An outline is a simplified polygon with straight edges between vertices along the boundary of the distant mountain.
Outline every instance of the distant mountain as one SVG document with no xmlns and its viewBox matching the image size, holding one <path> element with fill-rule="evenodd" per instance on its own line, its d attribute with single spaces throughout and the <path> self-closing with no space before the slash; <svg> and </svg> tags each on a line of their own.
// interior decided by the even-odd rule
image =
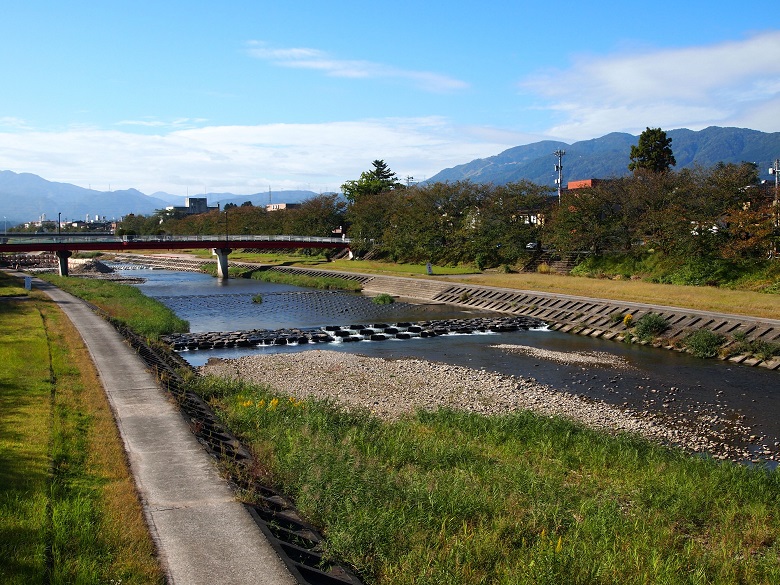
<svg viewBox="0 0 780 585">
<path fill-rule="evenodd" d="M 0 171 L 0 215 L 5 225 L 9 227 L 22 223 L 36 221 L 43 217 L 56 220 L 60 213 L 63 220 L 93 220 L 97 217 L 117 220 L 130 213 L 147 215 L 171 205 L 183 205 L 184 197 L 161 192 L 148 196 L 135 189 L 104 192 L 88 189 L 66 183 L 51 182 L 33 174 L 8 171 Z M 255 205 L 265 205 L 269 200 L 269 192 L 250 195 L 237 195 L 230 193 L 212 193 L 191 195 L 195 197 L 207 197 L 210 205 L 232 203 L 239 205 L 249 200 Z M 295 203 L 317 195 L 309 191 L 292 190 L 271 192 L 270 197 L 273 203 Z"/>
<path fill-rule="evenodd" d="M 567 144 L 563 142 L 544 141 L 509 149 L 497 155 L 443 170 L 426 181 L 426 183 L 467 180 L 479 183 L 505 184 L 526 179 L 538 184 L 552 186 L 556 177 L 555 166 L 558 160 L 552 153 L 558 149 L 566 150 L 563 159 L 564 186 L 570 181 L 583 179 L 620 177 L 629 174 L 628 168 L 630 148 L 638 143 L 638 137 L 625 133 L 612 133 L 599 138 Z M 768 169 L 780 154 L 780 133 L 766 133 L 749 129 L 710 127 L 700 131 L 681 129 L 667 131 L 667 136 L 672 139 L 671 145 L 677 164 L 674 168 L 679 169 L 697 165 L 711 167 L 719 162 L 730 163 L 757 162 L 762 178 L 769 179 Z"/>
</svg>

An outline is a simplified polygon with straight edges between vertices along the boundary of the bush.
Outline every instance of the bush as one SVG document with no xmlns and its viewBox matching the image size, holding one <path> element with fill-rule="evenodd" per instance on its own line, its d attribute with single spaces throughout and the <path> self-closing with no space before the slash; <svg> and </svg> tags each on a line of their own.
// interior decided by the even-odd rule
<svg viewBox="0 0 780 585">
<path fill-rule="evenodd" d="M 661 315 L 654 313 L 647 313 L 637 320 L 635 328 L 635 332 L 638 338 L 642 341 L 650 341 L 668 329 L 669 326 L 667 320 Z"/>
<path fill-rule="evenodd" d="M 716 356 L 725 339 L 723 335 L 718 334 L 706 329 L 702 329 L 691 332 L 683 338 L 683 347 L 695 356 L 701 358 L 711 358 Z"/>
<path fill-rule="evenodd" d="M 373 298 L 372 301 L 374 304 L 381 305 L 386 305 L 394 303 L 395 299 L 391 295 L 384 293 L 382 293 Z"/>
<path fill-rule="evenodd" d="M 738 343 L 731 347 L 729 353 L 731 355 L 750 355 L 764 361 L 771 359 L 772 357 L 780 355 L 780 344 L 758 340 L 746 341 L 743 334 L 738 340 L 736 334 L 734 337 Z"/>
</svg>

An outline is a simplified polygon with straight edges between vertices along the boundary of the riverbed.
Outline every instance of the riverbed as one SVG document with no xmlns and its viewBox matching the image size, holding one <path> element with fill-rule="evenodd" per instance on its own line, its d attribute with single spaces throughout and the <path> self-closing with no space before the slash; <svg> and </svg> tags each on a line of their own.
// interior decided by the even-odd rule
<svg viewBox="0 0 780 585">
<path fill-rule="evenodd" d="M 530 380 L 587 401 L 599 401 L 632 413 L 637 419 L 651 415 L 665 424 L 693 429 L 711 444 L 721 443 L 729 458 L 752 461 L 777 459 L 780 433 L 779 373 L 696 358 L 687 355 L 643 346 L 623 344 L 540 329 L 505 333 L 458 334 L 405 340 L 328 344 L 328 350 L 388 359 L 414 358 Z M 139 288 L 172 308 L 181 317 L 190 321 L 192 331 L 228 331 L 259 328 L 318 327 L 356 323 L 415 321 L 443 318 L 468 318 L 496 313 L 463 311 L 453 306 L 404 303 L 380 306 L 361 294 L 324 291 L 238 279 L 221 281 L 203 274 L 139 270 L 129 275 L 147 278 Z M 292 345 L 182 352 L 182 356 L 195 366 L 203 365 L 210 357 L 233 358 L 250 355 L 280 354 L 325 349 L 320 345 Z M 258 294 L 262 302 L 252 302 Z"/>
</svg>

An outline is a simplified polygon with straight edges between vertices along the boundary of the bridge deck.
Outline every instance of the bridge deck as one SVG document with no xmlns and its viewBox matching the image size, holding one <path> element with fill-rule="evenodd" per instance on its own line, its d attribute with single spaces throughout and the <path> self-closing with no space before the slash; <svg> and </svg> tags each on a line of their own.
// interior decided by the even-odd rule
<svg viewBox="0 0 780 585">
<path fill-rule="evenodd" d="M 24 234 L 19 236 L 11 235 L 0 237 L 0 253 L 47 251 L 56 252 L 80 250 L 137 250 L 146 249 L 163 250 L 206 248 L 226 249 L 237 248 L 256 248 L 285 249 L 308 248 L 348 248 L 350 243 L 348 238 L 319 237 L 284 235 L 236 235 L 138 236 L 83 235 L 69 234 Z"/>
</svg>

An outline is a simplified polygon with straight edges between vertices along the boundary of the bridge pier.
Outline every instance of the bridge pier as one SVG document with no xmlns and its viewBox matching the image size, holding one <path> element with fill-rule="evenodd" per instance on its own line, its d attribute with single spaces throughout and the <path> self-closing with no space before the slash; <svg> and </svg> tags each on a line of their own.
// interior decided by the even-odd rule
<svg viewBox="0 0 780 585">
<path fill-rule="evenodd" d="M 215 248 L 211 251 L 217 258 L 217 274 L 218 278 L 223 279 L 227 279 L 229 275 L 228 270 L 228 255 L 233 251 L 229 248 Z"/>
<path fill-rule="evenodd" d="M 56 253 L 58 260 L 59 275 L 67 277 L 68 275 L 68 258 L 72 256 L 72 252 L 65 250 L 57 250 Z"/>
</svg>

